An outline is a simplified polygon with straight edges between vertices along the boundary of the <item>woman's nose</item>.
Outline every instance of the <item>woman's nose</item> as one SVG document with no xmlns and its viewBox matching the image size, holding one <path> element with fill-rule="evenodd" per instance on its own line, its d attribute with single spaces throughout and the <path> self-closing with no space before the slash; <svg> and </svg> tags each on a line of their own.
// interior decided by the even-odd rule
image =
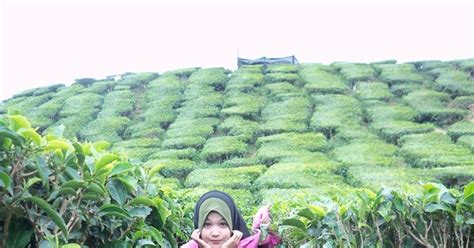
<svg viewBox="0 0 474 248">
<path fill-rule="evenodd" d="M 213 227 L 211 231 L 211 235 L 214 236 L 219 236 L 220 234 L 220 232 L 217 227 Z"/>
</svg>

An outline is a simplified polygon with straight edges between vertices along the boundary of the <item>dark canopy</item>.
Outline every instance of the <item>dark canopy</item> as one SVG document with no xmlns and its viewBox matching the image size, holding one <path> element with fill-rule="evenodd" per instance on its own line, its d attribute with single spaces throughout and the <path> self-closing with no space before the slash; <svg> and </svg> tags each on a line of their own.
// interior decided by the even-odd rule
<svg viewBox="0 0 474 248">
<path fill-rule="evenodd" d="M 255 65 L 262 64 L 266 66 L 266 65 L 273 64 L 296 64 L 299 62 L 298 61 L 294 55 L 292 56 L 276 58 L 268 58 L 264 57 L 256 59 L 250 59 L 238 58 L 238 67 L 240 67 L 243 65 Z"/>
</svg>

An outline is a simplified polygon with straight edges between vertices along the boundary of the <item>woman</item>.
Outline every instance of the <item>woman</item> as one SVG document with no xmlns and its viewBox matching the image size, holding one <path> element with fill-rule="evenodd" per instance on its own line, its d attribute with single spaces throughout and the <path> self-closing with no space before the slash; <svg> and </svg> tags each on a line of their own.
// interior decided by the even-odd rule
<svg viewBox="0 0 474 248">
<path fill-rule="evenodd" d="M 220 191 L 214 190 L 206 193 L 199 199 L 196 205 L 194 213 L 194 223 L 195 229 L 190 237 L 193 239 L 181 247 L 184 248 L 271 248 L 277 245 L 281 241 L 278 235 L 267 228 L 270 222 L 269 210 L 270 204 L 261 208 L 254 217 L 252 229 L 254 233 L 250 233 L 245 223 L 232 198 L 227 193 Z"/>
</svg>

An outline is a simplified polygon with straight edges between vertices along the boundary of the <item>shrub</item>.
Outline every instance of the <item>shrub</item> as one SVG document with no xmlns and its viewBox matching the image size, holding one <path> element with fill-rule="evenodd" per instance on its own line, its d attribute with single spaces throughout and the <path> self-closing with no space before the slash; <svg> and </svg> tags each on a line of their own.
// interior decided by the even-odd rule
<svg viewBox="0 0 474 248">
<path fill-rule="evenodd" d="M 394 164 L 395 156 L 397 151 L 397 147 L 393 145 L 380 141 L 374 140 L 364 141 L 360 141 L 337 147 L 332 151 L 334 158 L 345 165 L 352 166 L 366 166 L 367 169 L 377 165 L 386 166 L 390 166 Z"/>
<path fill-rule="evenodd" d="M 469 149 L 453 144 L 449 136 L 439 133 L 426 133 L 424 134 L 413 134 L 404 136 L 400 139 L 401 145 L 400 154 L 411 166 L 424 168 L 454 166 L 474 165 L 474 155 L 472 155 Z"/>
<path fill-rule="evenodd" d="M 456 97 L 450 104 L 452 106 L 456 108 L 468 109 L 473 106 L 474 106 L 474 96 L 458 96 L 460 97 Z"/>
<path fill-rule="evenodd" d="M 129 137 L 133 139 L 136 138 L 156 138 L 161 136 L 164 132 L 164 130 L 160 127 L 156 127 L 152 128 L 148 127 L 148 126 L 147 122 L 138 122 L 138 123 L 128 126 L 124 132 L 124 137 Z"/>
<path fill-rule="evenodd" d="M 102 104 L 102 99 L 103 97 L 97 94 L 91 93 L 86 93 L 82 94 L 78 94 L 73 96 L 65 100 L 64 106 L 59 115 L 64 118 L 64 117 L 77 116 L 77 115 L 82 116 L 91 116 L 97 113 L 101 109 L 99 109 Z M 77 107 L 80 106 L 80 108 Z"/>
<path fill-rule="evenodd" d="M 390 89 L 391 92 L 398 97 L 402 97 L 410 93 L 415 91 L 422 90 L 423 88 L 420 84 L 412 83 L 405 83 L 403 84 L 396 84 L 391 86 Z"/>
<path fill-rule="evenodd" d="M 140 246 L 143 242 L 155 246 L 178 247 L 177 240 L 185 238 L 191 231 L 186 227 L 192 223 L 191 215 L 186 214 L 185 200 L 172 192 L 162 190 L 160 184 L 152 184 L 153 175 L 148 174 L 140 165 L 129 161 L 127 158 L 106 150 L 98 144 L 80 143 L 60 138 L 61 134 L 58 129 L 44 137 L 36 133 L 26 119 L 17 116 L 10 119 L 10 127 L 2 125 L 0 137 L 2 144 L 1 150 L 3 155 L 0 159 L 0 209 L 1 215 L 0 228 L 2 232 L 0 240 L 0 247 L 67 247 L 85 246 L 102 247 L 116 246 L 121 247 Z"/>
<path fill-rule="evenodd" d="M 146 148 L 151 147 L 159 147 L 160 145 L 160 141 L 159 139 L 151 138 L 136 138 L 138 139 L 123 140 L 125 141 L 116 142 L 114 145 L 114 147 L 123 147 L 127 148 L 138 147 L 142 147 Z"/>
<path fill-rule="evenodd" d="M 288 82 L 294 84 L 299 80 L 299 78 L 298 74 L 294 73 L 283 73 L 278 72 L 274 73 L 269 73 L 265 74 L 264 78 L 266 82 L 270 83 L 281 82 Z"/>
<path fill-rule="evenodd" d="M 326 160 L 315 161 L 308 163 L 279 163 L 272 166 L 261 176 L 257 179 L 256 183 L 259 188 L 267 189 L 268 188 L 306 188 L 319 187 L 326 184 L 337 184 L 339 183 L 344 184 L 342 177 L 332 174 L 333 165 L 329 160 L 325 159 Z"/>
<path fill-rule="evenodd" d="M 366 189 L 362 189 L 348 194 L 340 194 L 332 199 L 324 198 L 307 204 L 303 204 L 298 208 L 293 207 L 291 218 L 283 220 L 279 230 L 286 234 L 289 247 L 323 247 L 327 246 L 342 247 L 369 247 L 420 246 L 432 247 L 442 245 L 452 247 L 467 247 L 471 239 L 470 235 L 471 211 L 464 206 L 472 201 L 468 198 L 472 195 L 472 183 L 464 189 L 464 193 L 454 193 L 443 185 L 432 183 L 426 183 L 416 196 L 408 195 L 386 188 L 382 188 L 376 193 Z M 462 216 L 470 216 L 468 222 Z"/>
<path fill-rule="evenodd" d="M 362 112 L 358 102 L 353 98 L 343 95 L 334 94 L 336 95 L 314 95 L 316 108 L 310 121 L 311 127 L 315 130 L 323 133 L 330 138 L 343 126 L 359 126 L 362 121 Z"/>
<path fill-rule="evenodd" d="M 255 119 L 257 118 L 263 105 L 261 98 L 257 96 L 246 94 L 239 93 L 237 94 L 226 94 L 226 98 L 224 103 L 224 107 L 220 112 L 226 115 L 241 115 L 248 118 Z"/>
<path fill-rule="evenodd" d="M 194 148 L 199 149 L 205 144 L 206 140 L 205 138 L 198 136 L 185 136 L 183 137 L 169 138 L 165 139 L 162 143 L 162 147 L 168 149 L 175 149 Z"/>
<path fill-rule="evenodd" d="M 403 121 L 410 121 L 414 120 L 417 116 L 417 112 L 412 108 L 407 106 L 399 105 L 378 105 L 370 107 L 366 110 L 367 114 L 367 118 L 373 122 L 390 121 L 394 120 Z"/>
<path fill-rule="evenodd" d="M 227 71 L 223 68 L 208 68 L 206 69 L 200 69 L 192 73 L 190 77 L 189 78 L 189 82 L 193 84 L 193 83 L 206 85 L 216 87 L 214 88 L 219 88 L 223 89 L 225 88 L 225 84 L 228 80 L 228 78 Z"/>
<path fill-rule="evenodd" d="M 185 187 L 194 187 L 198 186 L 203 187 L 220 187 L 236 189 L 251 189 L 253 183 L 266 169 L 266 167 L 262 165 L 254 165 L 256 166 L 251 166 L 232 168 L 218 169 L 197 169 L 190 173 L 185 182 Z"/>
<path fill-rule="evenodd" d="M 216 137 L 208 139 L 202 150 L 200 154 L 201 158 L 209 162 L 218 162 L 227 159 L 231 157 L 240 156 L 244 155 L 249 149 L 247 144 L 242 141 L 237 137 L 233 136 L 219 136 L 221 137 Z"/>
<path fill-rule="evenodd" d="M 170 178 L 176 178 L 182 181 L 184 181 L 188 175 L 190 173 L 198 167 L 195 162 L 190 160 L 184 159 L 174 159 L 168 158 L 170 159 L 149 160 L 143 165 L 148 168 L 154 168 L 155 171 L 158 172 L 165 177 Z"/>
<path fill-rule="evenodd" d="M 391 96 L 391 92 L 390 94 L 389 87 L 384 83 L 370 82 L 360 82 L 355 85 L 355 94 L 358 99 L 363 100 L 382 100 L 387 101 Z"/>
<path fill-rule="evenodd" d="M 184 149 L 171 149 L 159 151 L 155 153 L 150 156 L 150 159 L 187 159 L 192 160 L 197 154 L 197 150 L 193 148 L 186 148 Z"/>
<path fill-rule="evenodd" d="M 151 81 L 159 75 L 155 73 L 146 72 L 142 73 L 133 73 L 123 76 L 122 79 L 117 82 L 117 87 L 116 85 L 115 90 L 118 90 L 118 86 L 127 86 L 131 88 L 129 89 L 133 89 L 138 87 L 142 87 L 147 83 Z"/>
<path fill-rule="evenodd" d="M 192 67 L 190 68 L 185 68 L 168 71 L 165 72 L 161 75 L 163 76 L 167 76 L 171 75 L 179 77 L 188 77 L 197 70 L 200 68 L 196 67 Z"/>
<path fill-rule="evenodd" d="M 311 151 L 321 151 L 327 149 L 327 144 L 326 137 L 320 133 L 316 133 L 311 132 L 307 133 L 284 133 L 261 137 L 257 139 L 257 146 L 261 146 L 264 144 L 273 143 L 277 143 L 279 146 L 286 147 L 291 150 L 301 149 Z"/>
<path fill-rule="evenodd" d="M 255 87 L 258 87 L 264 84 L 264 76 L 260 72 L 256 73 L 241 73 L 239 68 L 239 70 L 237 70 L 226 84 L 226 91 L 239 90 L 237 91 L 245 92 L 249 92 L 255 89 Z"/>
<path fill-rule="evenodd" d="M 427 90 L 418 91 L 412 92 L 402 98 L 407 103 L 419 113 L 418 120 L 422 122 L 429 121 L 435 122 L 440 125 L 444 125 L 452 123 L 460 119 L 462 119 L 467 112 L 465 110 L 449 108 L 445 107 L 445 103 L 451 99 L 448 94 Z"/>
<path fill-rule="evenodd" d="M 334 63 L 330 66 L 337 68 L 344 77 L 350 82 L 362 81 L 366 81 L 371 79 L 375 77 L 376 73 L 374 69 L 369 65 L 365 64 L 343 63 Z"/>
<path fill-rule="evenodd" d="M 461 69 L 466 71 L 470 71 L 474 70 L 474 59 L 465 59 L 463 60 L 459 60 L 455 61 L 459 67 Z"/>
<path fill-rule="evenodd" d="M 126 156 L 139 161 L 146 161 L 149 159 L 150 155 L 154 154 L 159 149 L 155 148 L 148 148 L 136 147 L 126 148 L 116 147 L 118 148 L 114 148 L 114 151 L 118 152 Z"/>
<path fill-rule="evenodd" d="M 253 121 L 243 119 L 241 116 L 229 116 L 219 125 L 218 130 L 222 131 L 228 135 L 234 136 L 238 136 L 243 141 L 249 141 L 253 140 L 258 130 L 258 123 Z"/>
<path fill-rule="evenodd" d="M 474 135 L 466 135 L 459 137 L 457 140 L 457 144 L 464 146 L 470 149 L 472 153 L 473 151 L 474 153 Z"/>
<path fill-rule="evenodd" d="M 400 138 L 405 135 L 411 134 L 426 133 L 434 131 L 434 126 L 430 124 L 422 124 L 409 121 L 385 120 L 387 121 L 380 121 L 372 123 L 371 128 L 377 132 L 383 139 L 390 143 L 397 144 Z"/>
<path fill-rule="evenodd" d="M 467 95 L 474 95 L 474 85 L 471 79 L 469 74 L 465 72 L 453 70 L 443 73 L 436 79 L 435 84 L 437 90 L 451 94 L 452 96 Z"/>
<path fill-rule="evenodd" d="M 359 126 L 360 127 L 341 127 L 336 135 L 330 140 L 330 144 L 333 146 L 337 147 L 342 145 L 346 145 L 352 143 L 369 142 L 372 140 L 379 140 L 379 137 L 373 133 L 368 130 L 367 128 Z"/>
<path fill-rule="evenodd" d="M 474 123 L 469 121 L 460 121 L 452 125 L 447 128 L 447 133 L 455 142 L 460 136 L 467 135 L 474 135 Z"/>
<path fill-rule="evenodd" d="M 299 70 L 298 69 L 297 65 L 289 64 L 273 64 L 268 66 L 267 66 L 265 70 L 266 73 L 295 73 Z"/>
<path fill-rule="evenodd" d="M 422 76 L 416 73 L 415 67 L 411 64 L 383 64 L 379 65 L 373 65 L 380 73 L 379 77 L 382 81 L 387 83 L 390 85 L 402 83 L 422 83 L 426 80 Z"/>
<path fill-rule="evenodd" d="M 126 127 L 129 125 L 130 121 L 127 117 L 113 116 L 105 116 L 100 118 L 96 119 L 88 124 L 86 128 L 80 132 L 81 135 L 84 139 L 92 141 L 104 140 L 108 140 L 112 142 L 122 141 L 121 135 L 124 133 Z"/>
<path fill-rule="evenodd" d="M 338 76 L 325 71 L 309 71 L 303 70 L 301 73 L 301 77 L 304 83 L 304 88 L 307 92 L 311 93 L 324 94 L 340 94 L 344 93 L 349 90 L 347 84 Z"/>
</svg>

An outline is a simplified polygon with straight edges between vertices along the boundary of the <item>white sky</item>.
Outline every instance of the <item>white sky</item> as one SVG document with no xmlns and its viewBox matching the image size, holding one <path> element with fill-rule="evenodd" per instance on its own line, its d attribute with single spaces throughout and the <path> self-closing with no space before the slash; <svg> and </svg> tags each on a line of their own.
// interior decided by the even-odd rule
<svg viewBox="0 0 474 248">
<path fill-rule="evenodd" d="M 35 0 L 1 1 L 1 44 L 0 101 L 23 90 L 58 83 L 69 84 L 78 78 L 91 77 L 99 79 L 109 75 L 147 71 L 158 72 L 194 66 L 236 68 L 237 55 L 247 58 L 272 57 L 295 55 L 300 62 L 319 62 L 328 64 L 337 61 L 368 62 L 390 59 L 396 59 L 400 62 L 437 59 L 448 60 L 474 57 L 473 2 L 468 0 L 458 0 L 344 1 L 264 0 L 218 1 L 180 0 L 176 1 L 112 0 L 81 1 L 73 0 L 53 1 Z"/>
</svg>

